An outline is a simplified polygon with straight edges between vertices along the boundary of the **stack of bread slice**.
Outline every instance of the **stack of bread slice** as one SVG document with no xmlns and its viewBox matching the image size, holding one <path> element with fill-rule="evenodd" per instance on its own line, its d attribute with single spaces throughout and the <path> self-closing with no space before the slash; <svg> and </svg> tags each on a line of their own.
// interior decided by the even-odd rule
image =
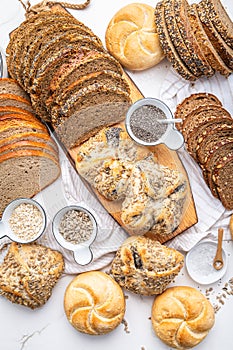
<svg viewBox="0 0 233 350">
<path fill-rule="evenodd" d="M 233 191 L 232 193 L 233 184 L 233 119 L 227 110 L 223 107 L 221 102 L 215 95 L 208 93 L 197 93 L 191 95 L 182 101 L 176 108 L 175 117 L 183 119 L 183 123 L 177 126 L 182 133 L 184 137 L 189 154 L 198 162 L 202 170 L 204 178 L 214 196 L 220 199 L 223 205 L 228 209 L 233 209 Z"/>
<path fill-rule="evenodd" d="M 227 76 L 232 73 L 233 67 L 233 24 L 227 13 L 219 0 L 202 0 L 197 4 L 190 4 L 185 0 L 162 0 L 156 5 L 155 12 L 155 20 L 162 48 L 167 58 L 171 63 L 174 69 L 186 80 L 194 81 L 203 76 L 211 77 L 216 71 L 225 76 Z"/>
<path fill-rule="evenodd" d="M 57 179 L 60 173 L 58 153 L 57 145 L 51 137 L 47 128 L 36 116 L 33 111 L 28 95 L 24 92 L 17 82 L 12 79 L 0 79 L 0 174 L 1 178 L 0 187 L 1 198 L 0 205 L 0 216 L 8 203 L 13 200 L 20 197 L 31 197 L 37 193 Z"/>
<path fill-rule="evenodd" d="M 123 70 L 119 62 L 106 51 L 101 41 L 91 30 L 68 13 L 57 9 L 48 11 L 43 11 L 25 20 L 11 35 L 10 42 L 7 48 L 7 62 L 10 76 L 18 81 L 18 82 L 31 97 L 32 104 L 39 116 L 44 120 L 51 123 L 60 138 L 67 148 L 75 146 L 87 139 L 103 127 L 122 121 L 131 102 L 129 86 L 123 76 Z"/>
</svg>

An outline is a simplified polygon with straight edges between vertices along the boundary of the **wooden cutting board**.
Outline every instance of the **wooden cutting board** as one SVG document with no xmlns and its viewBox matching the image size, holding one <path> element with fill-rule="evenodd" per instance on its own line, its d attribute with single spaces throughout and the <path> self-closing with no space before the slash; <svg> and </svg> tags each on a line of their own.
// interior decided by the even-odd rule
<svg viewBox="0 0 233 350">
<path fill-rule="evenodd" d="M 194 202 L 187 174 L 179 157 L 178 156 L 177 152 L 169 150 L 166 146 L 162 145 L 151 147 L 148 149 L 153 152 L 157 158 L 159 163 L 174 169 L 180 170 L 185 176 L 187 180 L 188 184 L 188 193 L 183 216 L 180 224 L 177 229 L 165 238 L 162 238 L 153 234 L 149 231 L 146 235 L 163 243 L 171 239 L 189 228 L 194 225 L 198 221 Z M 95 194 L 99 201 L 105 208 L 109 213 L 129 234 L 133 234 L 133 232 L 124 227 L 121 218 L 121 202 L 110 201 L 105 198 L 93 188 L 88 185 L 85 180 L 83 180 L 85 184 L 91 192 Z M 137 87 L 125 72 L 125 77 L 128 82 L 131 89 L 131 98 L 133 102 L 144 97 Z M 68 152 L 75 165 L 75 161 L 79 149 L 78 147 L 67 151 Z M 59 5 L 54 5 L 51 10 L 58 11 L 65 10 Z"/>
<path fill-rule="evenodd" d="M 193 198 L 191 191 L 189 182 L 187 174 L 181 161 L 176 151 L 172 151 L 164 145 L 159 145 L 157 146 L 149 147 L 149 150 L 153 152 L 158 160 L 159 163 L 161 164 L 180 171 L 184 174 L 187 180 L 188 184 L 188 193 L 185 205 L 185 208 L 182 220 L 180 224 L 177 229 L 165 238 L 162 238 L 149 232 L 145 235 L 158 240 L 163 243 L 171 239 L 182 232 L 186 230 L 192 226 L 198 221 Z M 116 202 L 108 200 L 105 198 L 93 188 L 92 188 L 87 184 L 88 188 L 96 195 L 100 202 L 105 208 L 112 216 L 129 234 L 133 234 L 133 232 L 124 227 L 121 218 L 121 202 Z M 144 97 L 136 86 L 125 72 L 125 77 L 130 85 L 131 91 L 131 98 L 133 102 L 135 102 L 140 99 Z M 79 146 L 68 151 L 70 155 L 74 162 L 75 162 L 79 150 Z"/>
</svg>

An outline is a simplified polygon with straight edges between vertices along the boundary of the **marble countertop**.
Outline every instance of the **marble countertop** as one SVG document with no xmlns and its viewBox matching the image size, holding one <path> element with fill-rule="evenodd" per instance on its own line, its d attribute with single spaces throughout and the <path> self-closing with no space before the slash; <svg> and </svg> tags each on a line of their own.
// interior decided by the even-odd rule
<svg viewBox="0 0 233 350">
<path fill-rule="evenodd" d="M 165 350 L 169 348 L 158 339 L 152 329 L 150 317 L 153 297 L 144 297 L 135 295 L 127 292 L 125 320 L 127 324 L 127 329 L 123 323 L 110 334 L 103 336 L 90 336 L 77 332 L 67 321 L 63 307 L 64 291 L 74 275 L 62 277 L 55 287 L 52 295 L 48 302 L 41 309 L 31 310 L 12 303 L 0 296 L 0 346 L 2 350 L 37 350 L 41 349 L 72 350 L 90 350 L 94 348 L 95 350 L 110 349 L 115 350 L 119 349 L 126 350 Z M 233 282 L 229 282 L 233 276 L 233 241 L 224 241 L 224 245 L 228 258 L 228 267 L 226 273 L 221 280 L 211 285 L 199 285 L 190 279 L 185 266 L 172 285 L 187 285 L 195 287 L 205 294 L 217 309 L 215 325 L 204 341 L 194 349 L 201 350 L 217 350 L 221 349 L 228 350 L 232 349 L 233 339 L 232 326 L 233 294 Z M 128 0 L 109 1 L 105 0 L 92 0 L 90 5 L 85 11 L 71 11 L 73 15 L 88 26 L 104 41 L 105 31 L 108 23 L 116 11 L 132 1 Z M 170 64 L 164 59 L 160 64 L 146 71 L 128 73 L 145 97 L 159 97 L 160 87 Z M 0 23 L 0 45 L 4 50 L 9 40 L 9 33 L 24 20 L 24 10 L 17 0 L 1 0 L 0 13 L 4 10 L 5 16 Z M 144 2 L 152 6 L 156 4 L 156 0 L 145 0 Z M 225 0 L 224 4 L 230 3 L 231 0 Z M 32 5 L 39 1 L 31 1 Z M 3 23 L 8 16 L 9 21 Z M 78 4 L 77 0 L 72 1 Z M 227 287 L 227 291 L 223 289 Z"/>
</svg>

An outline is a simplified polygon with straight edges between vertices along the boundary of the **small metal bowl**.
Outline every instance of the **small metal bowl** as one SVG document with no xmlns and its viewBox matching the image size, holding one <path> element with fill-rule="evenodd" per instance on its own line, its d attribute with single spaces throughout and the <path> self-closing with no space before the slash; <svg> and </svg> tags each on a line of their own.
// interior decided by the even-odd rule
<svg viewBox="0 0 233 350">
<path fill-rule="evenodd" d="M 0 222 L 0 239 L 4 237 L 7 237 L 13 241 L 17 242 L 18 243 L 30 243 L 38 239 L 44 232 L 46 227 L 46 223 L 47 221 L 45 212 L 41 205 L 36 201 L 32 199 L 24 198 L 19 198 L 15 200 L 14 200 L 8 204 L 4 211 L 2 216 L 2 220 Z M 27 204 L 31 204 L 35 206 L 40 212 L 42 216 L 42 224 L 40 229 L 37 234 L 34 235 L 33 238 L 26 240 L 27 239 L 22 239 L 13 232 L 10 226 L 9 221 L 13 211 L 21 204 L 23 204 L 23 203 Z"/>
<path fill-rule="evenodd" d="M 165 144 L 169 149 L 176 150 L 183 146 L 184 140 L 183 136 L 174 126 L 174 119 L 171 111 L 167 105 L 159 99 L 153 98 L 144 98 L 139 100 L 132 104 L 128 111 L 126 115 L 125 123 L 126 129 L 129 135 L 133 140 L 139 144 L 146 146 L 155 146 L 161 144 Z M 141 139 L 136 136 L 133 132 L 131 126 L 131 118 L 134 112 L 144 106 L 152 106 L 156 107 L 162 111 L 165 115 L 166 119 L 168 120 L 166 130 L 158 140 L 153 142 L 148 142 Z M 142 116 L 140 127 L 143 130 L 143 116 Z"/>
<path fill-rule="evenodd" d="M 70 205 L 72 206 L 67 206 L 58 211 L 53 220 L 52 227 L 53 233 L 55 238 L 60 245 L 64 248 L 68 250 L 73 251 L 75 261 L 80 265 L 86 265 L 90 263 L 93 259 L 93 254 L 90 247 L 96 238 L 98 229 L 97 222 L 95 218 L 95 214 L 91 212 L 91 209 L 87 209 L 80 205 Z M 67 241 L 59 231 L 60 223 L 65 214 L 71 210 L 75 210 L 84 212 L 84 213 L 88 214 L 93 226 L 93 230 L 91 235 L 89 239 L 83 242 L 76 244 Z"/>
</svg>

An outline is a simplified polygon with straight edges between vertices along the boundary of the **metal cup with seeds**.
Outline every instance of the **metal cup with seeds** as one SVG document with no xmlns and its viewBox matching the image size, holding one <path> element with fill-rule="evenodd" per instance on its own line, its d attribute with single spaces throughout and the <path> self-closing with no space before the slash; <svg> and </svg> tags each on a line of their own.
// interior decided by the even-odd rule
<svg viewBox="0 0 233 350">
<path fill-rule="evenodd" d="M 52 226 L 54 235 L 58 243 L 63 247 L 69 250 L 73 251 L 75 260 L 78 264 L 82 265 L 86 265 L 90 263 L 93 259 L 93 255 L 90 246 L 94 241 L 97 235 L 97 223 L 94 214 L 89 210 L 80 205 L 73 205 L 65 207 L 58 212 L 54 217 Z"/>
</svg>

